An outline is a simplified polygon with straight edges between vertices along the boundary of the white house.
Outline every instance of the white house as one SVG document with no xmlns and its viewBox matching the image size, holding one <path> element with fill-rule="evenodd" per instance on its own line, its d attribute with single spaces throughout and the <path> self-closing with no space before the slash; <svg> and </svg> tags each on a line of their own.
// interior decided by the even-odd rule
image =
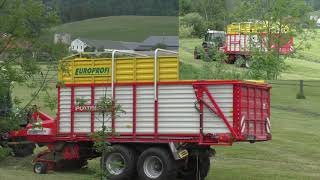
<svg viewBox="0 0 320 180">
<path fill-rule="evenodd" d="M 139 43 L 131 42 L 114 41 L 108 40 L 96 40 L 80 38 L 77 38 L 71 42 L 70 50 L 73 51 L 80 52 L 84 52 L 85 50 L 85 48 L 89 47 L 94 49 L 97 50 L 115 50 L 113 49 L 122 50 L 133 50 L 138 44 Z"/>
<path fill-rule="evenodd" d="M 71 42 L 70 50 L 73 51 L 80 52 L 84 52 L 84 49 L 88 46 L 85 42 L 78 38 L 74 40 Z"/>
<path fill-rule="evenodd" d="M 317 21 L 317 26 L 320 27 L 320 17 Z"/>
</svg>

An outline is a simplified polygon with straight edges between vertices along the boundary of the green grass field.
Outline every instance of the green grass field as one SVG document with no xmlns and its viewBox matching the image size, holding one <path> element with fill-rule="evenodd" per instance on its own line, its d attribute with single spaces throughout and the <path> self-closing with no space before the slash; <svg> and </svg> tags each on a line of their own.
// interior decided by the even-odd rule
<svg viewBox="0 0 320 180">
<path fill-rule="evenodd" d="M 74 22 L 64 24 L 52 29 L 56 32 L 61 32 L 70 33 L 73 38 L 81 37 L 84 38 L 104 40 L 129 41 L 135 41 L 139 42 L 145 39 L 150 36 L 161 35 L 167 35 L 176 36 L 178 33 L 178 17 L 154 16 L 112 16 L 106 17 L 97 18 Z"/>
<path fill-rule="evenodd" d="M 300 52 L 298 57 L 294 58 L 288 58 L 285 64 L 289 66 L 287 70 L 280 75 L 279 80 L 295 80 L 299 79 L 312 80 L 320 80 L 320 55 L 319 51 L 320 47 L 320 36 L 317 36 L 317 38 L 308 42 L 311 44 L 311 48 Z M 180 60 L 186 65 L 192 65 L 195 71 L 201 71 L 201 67 L 203 66 L 204 62 L 202 61 L 194 60 L 193 53 L 194 47 L 201 45 L 202 41 L 201 39 L 180 39 Z M 239 68 L 234 65 L 227 65 L 229 70 L 242 73 L 246 71 L 244 68 Z M 189 74 L 185 76 L 184 73 L 182 78 L 186 79 L 190 78 Z M 191 78 L 198 78 L 196 77 L 191 77 Z M 320 31 L 317 32 L 320 33 Z"/>
<path fill-rule="evenodd" d="M 295 98 L 298 91 L 298 81 L 273 81 L 269 83 L 273 84 L 272 95 L 272 128 L 273 140 L 269 142 L 265 142 L 252 144 L 246 143 L 237 143 L 230 147 L 217 147 L 217 157 L 212 160 L 212 167 L 207 180 L 226 180 L 241 179 L 246 180 L 250 179 L 255 180 L 268 180 L 272 179 L 287 180 L 315 180 L 320 179 L 320 135 L 319 137 L 320 117 L 319 109 L 320 103 L 320 81 L 305 81 L 305 94 L 307 99 L 303 100 L 298 100 Z M 97 179 L 94 174 L 99 166 L 98 160 L 93 160 L 89 162 L 89 168 L 75 171 L 55 172 L 51 172 L 46 175 L 37 175 L 32 172 L 32 167 L 31 162 L 33 157 L 23 158 L 15 158 L 9 157 L 0 163 L 0 180 L 15 180 L 19 179 L 30 180 L 53 180 L 57 179 L 64 180 L 82 180 Z M 21 91 L 14 92 L 21 93 Z"/>
<path fill-rule="evenodd" d="M 257 179 L 262 180 L 277 179 L 282 180 L 297 179 L 301 180 L 310 179 L 320 179 L 320 163 L 318 160 L 320 157 L 320 137 L 318 134 L 318 129 L 320 126 L 320 114 L 318 110 L 320 103 L 320 81 L 316 82 L 307 82 L 308 87 L 305 87 L 306 100 L 299 100 L 295 99 L 298 88 L 297 82 L 293 81 L 277 81 L 273 83 L 272 98 L 272 128 L 273 140 L 269 142 L 250 144 L 237 144 L 232 147 L 219 147 L 217 157 L 214 161 L 214 166 L 208 179 L 245 179 Z"/>
</svg>

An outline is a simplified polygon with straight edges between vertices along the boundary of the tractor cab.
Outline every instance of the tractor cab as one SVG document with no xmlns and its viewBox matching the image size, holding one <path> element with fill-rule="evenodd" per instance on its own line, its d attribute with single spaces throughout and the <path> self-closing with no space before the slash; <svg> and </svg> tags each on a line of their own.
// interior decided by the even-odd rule
<svg viewBox="0 0 320 180">
<path fill-rule="evenodd" d="M 208 29 L 208 30 L 205 35 L 204 42 L 203 40 L 202 47 L 205 48 L 209 48 L 213 46 L 220 47 L 222 47 L 224 43 L 225 39 L 225 32 L 223 31 L 217 31 Z"/>
<path fill-rule="evenodd" d="M 208 29 L 205 35 L 204 40 L 202 44 L 202 48 L 207 54 L 209 50 L 209 48 L 214 47 L 218 48 L 216 49 L 221 49 L 224 45 L 225 37 L 226 33 L 223 31 L 217 31 Z M 201 57 L 201 53 L 199 52 L 203 51 L 198 47 L 195 47 L 194 52 L 194 58 L 196 59 L 200 59 Z"/>
</svg>

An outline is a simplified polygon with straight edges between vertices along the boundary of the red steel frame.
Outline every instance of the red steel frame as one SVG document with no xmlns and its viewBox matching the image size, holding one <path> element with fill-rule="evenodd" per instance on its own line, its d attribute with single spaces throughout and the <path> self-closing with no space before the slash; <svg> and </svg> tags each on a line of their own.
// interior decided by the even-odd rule
<svg viewBox="0 0 320 180">
<path fill-rule="evenodd" d="M 245 49 L 247 48 L 246 44 L 247 42 L 246 37 L 247 39 L 247 34 L 239 34 L 236 33 L 232 34 L 226 34 L 226 38 L 227 36 L 225 43 L 224 53 L 229 54 L 249 55 L 250 55 L 250 49 Z M 294 49 L 291 49 L 293 45 L 294 41 L 293 37 L 291 37 L 288 43 L 287 43 L 282 47 L 279 48 L 280 53 L 283 54 L 288 54 Z M 244 36 L 244 50 L 241 49 L 241 37 Z M 230 50 L 232 46 L 235 48 L 236 43 L 237 44 L 239 45 L 239 51 L 235 50 Z M 240 38 L 239 41 L 236 41 L 236 36 L 238 36 L 238 34 Z M 264 44 L 266 43 L 263 38 L 262 40 L 262 44 Z M 262 34 L 262 36 L 267 34 L 265 33 L 260 33 Z M 233 40 L 231 40 L 232 38 L 233 36 Z M 232 42 L 234 43 L 231 43 Z"/>
<path fill-rule="evenodd" d="M 109 141 L 114 142 L 148 142 L 157 143 L 173 142 L 196 143 L 203 145 L 230 145 L 234 142 L 239 141 L 247 141 L 246 137 L 250 134 L 250 128 L 249 105 L 248 105 L 246 125 L 246 133 L 241 133 L 241 126 L 240 122 L 242 109 L 241 98 L 242 88 L 253 88 L 255 92 L 260 90 L 262 95 L 263 91 L 268 92 L 267 103 L 268 101 L 267 116 L 270 117 L 270 86 L 266 84 L 257 84 L 249 82 L 235 81 L 177 81 L 173 82 L 159 82 L 158 85 L 179 85 L 177 84 L 186 85 L 193 85 L 197 99 L 194 100 L 199 102 L 200 133 L 196 134 L 158 134 L 158 101 L 155 100 L 154 113 L 155 117 L 154 126 L 154 133 L 136 133 L 136 100 L 136 90 L 138 86 L 153 85 L 153 82 L 118 83 L 114 84 L 117 86 L 132 86 L 133 106 L 133 129 L 132 133 L 113 134 Z M 94 106 L 94 88 L 97 86 L 111 86 L 111 83 L 106 83 L 104 84 L 66 84 L 65 87 L 71 87 L 71 129 L 70 133 L 59 133 L 59 127 L 60 111 L 58 112 L 58 116 L 56 122 L 57 131 L 56 138 L 57 141 L 91 141 L 91 140 L 87 133 L 75 133 L 73 129 L 74 127 L 74 114 L 75 110 L 74 105 L 74 87 L 91 87 L 91 105 Z M 233 127 L 228 121 L 209 91 L 206 85 L 227 85 L 232 83 L 233 87 Z M 231 133 L 217 134 L 203 134 L 203 112 L 205 106 L 213 113 L 214 113 L 222 119 Z M 257 141 L 271 140 L 271 135 L 265 133 L 256 138 Z M 94 113 L 92 109 L 91 120 L 91 132 L 94 132 Z M 60 87 L 58 87 L 58 111 L 60 108 Z M 112 128 L 115 129 L 115 118 L 113 115 L 112 122 Z M 210 102 L 203 100 L 205 95 L 209 98 Z M 256 132 L 256 124 L 258 121 L 254 118 L 255 126 L 254 132 Z M 264 110 L 261 104 L 260 113 Z M 116 94 L 114 90 L 114 99 Z M 254 104 L 256 104 L 256 97 L 255 100 Z"/>
</svg>

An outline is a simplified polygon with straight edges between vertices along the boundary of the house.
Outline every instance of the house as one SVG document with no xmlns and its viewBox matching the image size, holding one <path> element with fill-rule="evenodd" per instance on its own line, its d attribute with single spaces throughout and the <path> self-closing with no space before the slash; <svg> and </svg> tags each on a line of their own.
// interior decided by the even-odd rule
<svg viewBox="0 0 320 180">
<path fill-rule="evenodd" d="M 95 50 L 100 50 L 100 51 L 117 49 L 118 50 L 131 50 L 130 47 L 135 47 L 136 45 L 136 43 L 127 43 L 119 41 L 103 40 L 94 40 L 81 38 L 77 38 L 71 42 L 70 50 L 73 51 L 80 52 L 84 52 L 86 48 L 91 48 Z"/>
<path fill-rule="evenodd" d="M 71 35 L 67 33 L 55 33 L 54 36 L 54 44 L 61 43 L 66 44 L 70 44 L 71 40 Z"/>
<path fill-rule="evenodd" d="M 316 25 L 318 26 L 316 27 L 320 27 L 320 17 L 317 21 Z"/>
<path fill-rule="evenodd" d="M 135 48 L 136 51 L 149 51 L 153 49 L 157 46 L 161 44 L 162 45 L 166 46 L 166 49 L 171 50 L 178 50 L 179 48 L 179 40 L 178 36 L 150 36 L 150 37 L 143 41 L 140 45 Z"/>
</svg>

